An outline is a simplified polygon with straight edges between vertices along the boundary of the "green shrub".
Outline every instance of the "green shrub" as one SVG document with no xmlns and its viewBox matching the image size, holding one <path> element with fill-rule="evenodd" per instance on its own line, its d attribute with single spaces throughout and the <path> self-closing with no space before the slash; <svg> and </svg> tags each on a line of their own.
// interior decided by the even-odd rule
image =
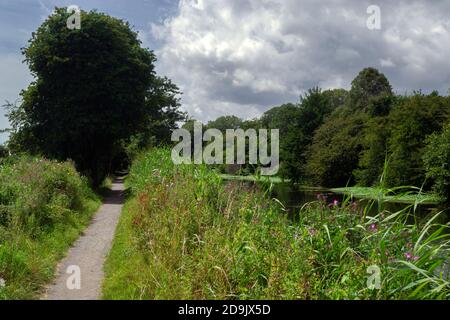
<svg viewBox="0 0 450 320">
<path fill-rule="evenodd" d="M 32 159 L 23 158 L 10 165 L 4 165 L 0 171 L 0 179 L 2 183 L 0 187 L 0 204 L 4 209 L 2 220 L 8 220 L 6 227 L 13 225 L 34 234 L 45 228 L 51 228 L 57 223 L 64 222 L 66 218 L 75 212 L 83 211 L 83 199 L 95 197 L 90 190 L 86 181 L 80 177 L 71 163 L 64 163 L 36 158 Z"/>
<path fill-rule="evenodd" d="M 432 179 L 434 182 L 434 189 L 442 198 L 447 204 L 450 204 L 450 123 L 448 123 L 441 134 L 435 133 L 427 139 L 427 144 L 423 158 L 425 165 L 427 177 Z"/>
<path fill-rule="evenodd" d="M 91 215 L 99 205 L 99 199 L 90 189 L 86 180 L 78 175 L 72 163 L 61 163 L 44 159 L 23 157 L 18 159 L 10 158 L 0 166 L 0 278 L 5 281 L 6 286 L 0 289 L 0 299 L 24 299 L 35 298 L 41 287 L 52 278 L 55 265 L 89 221 Z"/>
</svg>

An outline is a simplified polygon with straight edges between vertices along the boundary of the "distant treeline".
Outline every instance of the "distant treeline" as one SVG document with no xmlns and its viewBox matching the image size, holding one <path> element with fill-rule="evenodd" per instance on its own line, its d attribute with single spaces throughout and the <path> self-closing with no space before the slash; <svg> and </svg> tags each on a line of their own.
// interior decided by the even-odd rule
<svg viewBox="0 0 450 320">
<path fill-rule="evenodd" d="M 402 186 L 423 186 L 426 191 L 434 187 L 437 192 L 445 196 L 449 195 L 450 173 L 450 97 L 440 95 L 437 91 L 427 94 L 416 92 L 410 95 L 400 95 L 394 94 L 388 79 L 376 69 L 366 68 L 354 79 L 350 90 L 336 89 L 323 91 L 318 88 L 313 88 L 300 98 L 299 103 L 290 103 L 275 107 L 264 113 L 260 118 L 246 121 L 234 116 L 224 116 L 207 123 L 205 127 L 223 130 L 240 128 L 244 129 L 255 128 L 280 129 L 280 158 L 281 162 L 280 175 L 298 182 L 327 187 L 335 187 L 358 184 L 364 186 L 372 186 L 382 184 L 387 187 Z M 253 174 L 257 168 L 249 165 L 240 167 L 239 174 Z M 191 120 L 183 126 L 189 130 L 192 126 Z"/>
</svg>

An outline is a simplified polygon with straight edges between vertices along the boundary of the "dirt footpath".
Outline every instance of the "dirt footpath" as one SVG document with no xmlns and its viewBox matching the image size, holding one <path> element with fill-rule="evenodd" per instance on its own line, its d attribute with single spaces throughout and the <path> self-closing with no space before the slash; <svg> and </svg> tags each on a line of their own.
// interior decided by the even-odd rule
<svg viewBox="0 0 450 320">
<path fill-rule="evenodd" d="M 105 199 L 103 204 L 96 213 L 91 224 L 74 244 L 64 259 L 60 262 L 54 283 L 49 286 L 43 298 L 45 300 L 93 300 L 101 298 L 101 287 L 104 276 L 103 269 L 103 265 L 111 247 L 112 242 L 114 235 L 116 226 L 119 220 L 124 200 L 123 192 L 124 188 L 122 179 L 117 179 L 113 182 L 112 189 Z"/>
</svg>

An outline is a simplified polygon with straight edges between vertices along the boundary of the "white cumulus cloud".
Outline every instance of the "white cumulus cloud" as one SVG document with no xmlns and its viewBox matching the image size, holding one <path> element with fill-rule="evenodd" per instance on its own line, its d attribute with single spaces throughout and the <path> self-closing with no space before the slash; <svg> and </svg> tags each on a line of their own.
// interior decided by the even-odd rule
<svg viewBox="0 0 450 320">
<path fill-rule="evenodd" d="M 375 3 L 357 0 L 338 1 L 292 0 L 181 0 L 176 15 L 161 24 L 153 24 L 149 33 L 164 44 L 157 52 L 159 72 L 169 76 L 184 92 L 182 99 L 183 106 L 194 118 L 206 121 L 225 114 L 233 114 L 246 118 L 256 117 L 272 106 L 286 102 L 295 102 L 302 93 L 315 85 L 324 88 L 349 87 L 351 81 L 362 68 L 370 66 L 378 68 L 387 75 L 395 89 L 400 92 L 422 89 L 426 91 L 436 89 L 444 94 L 450 85 L 450 46 L 448 14 L 450 10 L 450 2 L 444 0 L 428 1 L 376 1 L 381 10 L 382 30 L 367 30 L 367 7 Z"/>
</svg>

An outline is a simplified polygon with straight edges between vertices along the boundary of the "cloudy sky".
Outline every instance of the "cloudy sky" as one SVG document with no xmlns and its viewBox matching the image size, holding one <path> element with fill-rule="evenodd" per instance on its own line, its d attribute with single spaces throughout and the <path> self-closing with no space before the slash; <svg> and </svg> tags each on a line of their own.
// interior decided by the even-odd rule
<svg viewBox="0 0 450 320">
<path fill-rule="evenodd" d="M 436 89 L 442 94 L 447 94 L 450 84 L 450 0 L 399 0 L 395 1 L 327 0 L 138 0 L 72 0 L 66 1 L 44 0 L 0 0 L 0 101 L 19 99 L 19 93 L 31 80 L 27 67 L 23 64 L 19 49 L 25 45 L 31 34 L 51 12 L 54 6 L 76 5 L 85 10 L 96 9 L 129 21 L 139 32 L 144 45 L 154 50 L 158 55 L 157 71 L 169 77 L 183 90 L 182 104 L 192 117 L 204 121 L 226 114 L 234 114 L 248 119 L 257 116 L 271 107 L 282 103 L 298 101 L 299 95 L 314 85 L 324 88 L 349 87 L 351 81 L 362 68 L 369 66 L 375 67 L 385 73 L 398 93 L 410 92 L 421 89 L 426 92 Z M 381 10 L 381 29 L 370 30 L 367 26 L 369 15 L 366 8 L 376 4 Z M 0 110 L 0 128 L 7 127 L 7 122 Z"/>
</svg>

